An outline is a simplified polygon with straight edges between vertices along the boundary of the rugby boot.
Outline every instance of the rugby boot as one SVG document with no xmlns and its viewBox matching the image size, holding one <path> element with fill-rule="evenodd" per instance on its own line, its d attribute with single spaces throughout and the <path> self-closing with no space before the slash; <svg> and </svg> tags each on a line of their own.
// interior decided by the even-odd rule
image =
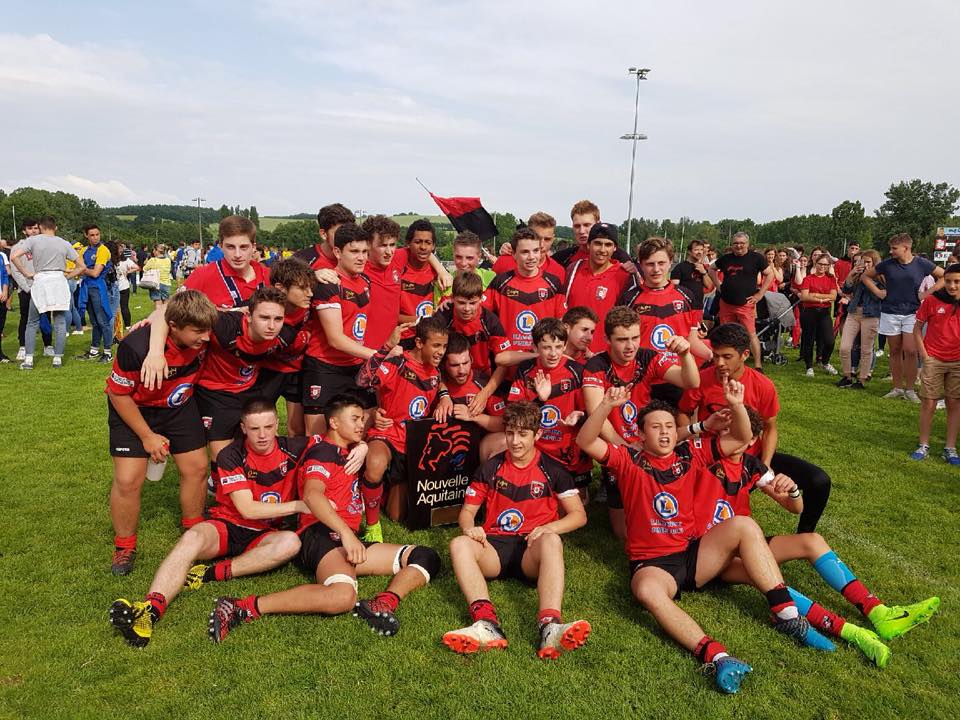
<svg viewBox="0 0 960 720">
<path fill-rule="evenodd" d="M 154 620 L 151 604 L 145 601 L 131 602 L 121 597 L 113 603 L 109 612 L 110 624 L 119 631 L 130 646 L 138 648 L 146 647 L 151 637 Z"/>
<path fill-rule="evenodd" d="M 537 654 L 540 659 L 557 659 L 562 652 L 575 650 L 585 644 L 592 630 L 590 623 L 582 620 L 564 624 L 558 623 L 547 623 L 542 626 L 540 632 L 540 640 Z"/>
<path fill-rule="evenodd" d="M 900 606 L 894 606 L 878 605 L 869 612 L 868 618 L 874 626 L 881 639 L 888 640 L 893 639 L 904 634 L 920 624 L 929 620 L 940 606 L 940 597 L 932 597 L 912 605 Z"/>
<path fill-rule="evenodd" d="M 442 640 L 445 645 L 459 654 L 472 654 L 482 650 L 503 649 L 507 647 L 508 643 L 504 633 L 498 625 L 488 620 L 479 620 L 472 625 L 456 630 L 445 633 Z"/>
</svg>

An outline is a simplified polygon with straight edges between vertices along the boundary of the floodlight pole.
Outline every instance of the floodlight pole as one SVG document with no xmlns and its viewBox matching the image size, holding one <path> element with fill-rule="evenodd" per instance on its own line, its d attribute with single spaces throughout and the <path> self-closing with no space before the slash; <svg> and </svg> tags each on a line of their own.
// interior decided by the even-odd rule
<svg viewBox="0 0 960 720">
<path fill-rule="evenodd" d="M 197 202 L 198 210 L 198 227 L 200 247 L 200 257 L 203 258 L 203 254 L 202 217 L 202 212 L 201 203 L 206 200 L 199 196 L 195 198 L 194 197 L 193 201 Z"/>
<path fill-rule="evenodd" d="M 635 114 L 634 119 L 633 132 L 622 135 L 621 139 L 632 140 L 632 149 L 628 207 L 627 230 L 626 251 L 629 255 L 631 248 L 632 222 L 632 211 L 635 171 L 635 162 L 637 141 L 647 139 L 646 135 L 638 132 L 639 90 L 641 80 L 645 80 L 651 69 L 630 67 L 628 73 L 636 76 Z"/>
</svg>

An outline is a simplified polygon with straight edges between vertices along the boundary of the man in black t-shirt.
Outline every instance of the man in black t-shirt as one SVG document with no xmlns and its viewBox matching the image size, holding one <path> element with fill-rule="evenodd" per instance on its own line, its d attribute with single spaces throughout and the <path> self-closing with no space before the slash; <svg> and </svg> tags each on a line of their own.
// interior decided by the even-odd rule
<svg viewBox="0 0 960 720">
<path fill-rule="evenodd" d="M 715 288 L 704 264 L 706 245 L 702 240 L 692 240 L 689 246 L 686 259 L 678 263 L 673 269 L 670 276 L 671 281 L 683 289 L 691 300 L 692 305 L 701 318 L 704 305 L 704 295 Z"/>
<path fill-rule="evenodd" d="M 738 232 L 732 237 L 731 252 L 719 257 L 715 263 L 707 268 L 711 279 L 719 288 L 719 320 L 721 324 L 733 322 L 743 325 L 750 335 L 750 345 L 756 370 L 762 369 L 762 360 L 760 344 L 756 334 L 756 303 L 762 299 L 773 278 L 773 271 L 763 255 L 751 250 L 749 236 L 743 232 Z M 718 278 L 717 269 L 723 273 L 722 281 Z M 758 279 L 762 274 L 762 279 L 758 287 Z"/>
</svg>

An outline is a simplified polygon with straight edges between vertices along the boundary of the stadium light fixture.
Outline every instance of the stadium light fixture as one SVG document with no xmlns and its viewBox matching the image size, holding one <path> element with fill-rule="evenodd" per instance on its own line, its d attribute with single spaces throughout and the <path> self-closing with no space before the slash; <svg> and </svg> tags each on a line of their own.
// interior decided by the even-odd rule
<svg viewBox="0 0 960 720">
<path fill-rule="evenodd" d="M 199 196 L 192 200 L 197 203 L 198 209 L 198 227 L 200 247 L 200 257 L 203 258 L 203 239 L 202 228 L 203 228 L 201 203 L 206 199 Z"/>
<path fill-rule="evenodd" d="M 637 141 L 647 139 L 646 135 L 638 132 L 639 90 L 641 80 L 645 80 L 650 68 L 629 67 L 627 72 L 636 77 L 636 87 L 635 110 L 633 132 L 622 135 L 620 139 L 632 141 L 631 169 L 629 187 L 626 250 L 629 255 L 631 248 L 632 216 L 632 211 L 635 171 L 635 162 Z"/>
</svg>

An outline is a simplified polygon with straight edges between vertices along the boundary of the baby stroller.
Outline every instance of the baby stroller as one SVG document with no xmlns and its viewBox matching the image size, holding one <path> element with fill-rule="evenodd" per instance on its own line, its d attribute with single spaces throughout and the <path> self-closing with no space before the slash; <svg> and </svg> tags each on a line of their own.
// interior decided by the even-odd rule
<svg viewBox="0 0 960 720">
<path fill-rule="evenodd" d="M 782 351 L 782 337 L 784 331 L 792 329 L 795 321 L 793 310 L 794 305 L 788 297 L 782 293 L 767 291 L 763 299 L 757 304 L 757 314 L 756 325 L 757 335 L 761 345 L 761 353 L 764 362 L 769 361 L 777 365 L 785 365 L 788 361 Z"/>
</svg>

